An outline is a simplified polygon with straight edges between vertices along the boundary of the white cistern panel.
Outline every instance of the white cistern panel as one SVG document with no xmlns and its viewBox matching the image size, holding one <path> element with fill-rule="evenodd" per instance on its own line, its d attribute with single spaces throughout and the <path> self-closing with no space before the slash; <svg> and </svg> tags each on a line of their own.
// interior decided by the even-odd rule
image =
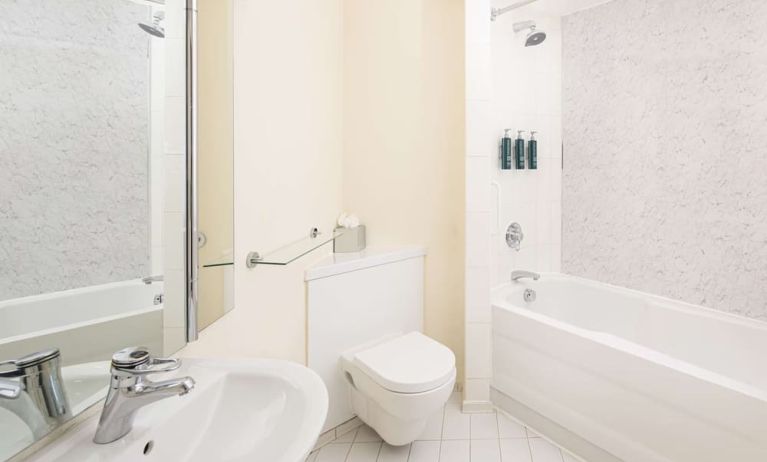
<svg viewBox="0 0 767 462">
<path fill-rule="evenodd" d="M 329 409 L 324 431 L 335 427 L 354 416 L 348 401 L 348 387 L 339 365 L 340 354 L 355 347 L 372 342 L 390 335 L 422 330 L 423 320 L 423 298 L 424 250 L 418 247 L 378 250 L 369 249 L 355 254 L 336 254 L 307 270 L 307 330 L 308 366 L 320 375 L 328 388 L 329 398 Z"/>
</svg>

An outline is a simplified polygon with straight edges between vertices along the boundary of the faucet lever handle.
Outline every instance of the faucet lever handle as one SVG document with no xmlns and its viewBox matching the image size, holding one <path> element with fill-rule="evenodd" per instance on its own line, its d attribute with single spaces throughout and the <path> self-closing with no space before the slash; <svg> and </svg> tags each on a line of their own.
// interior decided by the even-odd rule
<svg viewBox="0 0 767 462">
<path fill-rule="evenodd" d="M 149 353 L 148 348 L 144 347 L 129 347 L 115 353 L 112 358 L 112 369 L 116 371 L 128 373 L 132 375 L 146 375 L 155 373 L 168 372 L 179 368 L 181 364 L 181 360 L 170 358 L 153 358 Z"/>
<path fill-rule="evenodd" d="M 165 372 L 169 372 L 178 369 L 181 365 L 181 360 L 173 358 L 151 358 L 145 369 L 141 368 L 143 369 L 139 372 L 142 374 L 147 374 Z"/>
<path fill-rule="evenodd" d="M 21 393 L 22 389 L 21 384 L 14 381 L 0 379 L 0 398 L 7 399 L 15 399 L 19 397 Z"/>
</svg>

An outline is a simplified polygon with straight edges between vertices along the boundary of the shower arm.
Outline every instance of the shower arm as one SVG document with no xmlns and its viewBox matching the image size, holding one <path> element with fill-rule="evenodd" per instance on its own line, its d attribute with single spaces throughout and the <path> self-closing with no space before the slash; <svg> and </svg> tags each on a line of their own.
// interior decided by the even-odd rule
<svg viewBox="0 0 767 462">
<path fill-rule="evenodd" d="M 536 0 L 523 0 L 521 1 L 503 8 L 491 8 L 491 21 L 496 21 L 497 17 L 508 12 L 525 6 L 535 2 Z"/>
</svg>

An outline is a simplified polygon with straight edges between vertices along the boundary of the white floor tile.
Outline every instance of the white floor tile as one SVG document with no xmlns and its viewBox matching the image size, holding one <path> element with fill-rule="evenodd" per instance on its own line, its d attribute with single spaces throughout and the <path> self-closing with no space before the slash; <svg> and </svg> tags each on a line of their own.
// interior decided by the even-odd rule
<svg viewBox="0 0 767 462">
<path fill-rule="evenodd" d="M 319 451 L 315 462 L 345 462 L 348 453 L 351 447 L 351 443 L 332 443 L 322 447 Z"/>
<path fill-rule="evenodd" d="M 364 442 L 381 442 L 382 440 L 380 436 L 373 429 L 367 425 L 363 425 L 358 428 L 358 430 L 354 440 L 355 443 Z"/>
<path fill-rule="evenodd" d="M 499 434 L 500 438 L 526 438 L 527 436 L 524 426 L 513 420 L 501 412 L 498 412 L 497 417 L 498 418 Z"/>
<path fill-rule="evenodd" d="M 417 440 L 440 440 L 442 437 L 442 430 L 444 415 L 444 410 L 442 409 L 430 417 L 424 430 Z"/>
<path fill-rule="evenodd" d="M 550 443 L 546 440 L 542 438 L 532 438 L 529 439 L 531 454 L 532 452 L 532 458 L 534 462 L 564 462 L 559 448 Z"/>
<path fill-rule="evenodd" d="M 530 462 L 532 461 L 527 438 L 515 438 L 513 439 L 501 439 L 500 443 L 502 462 Z"/>
<path fill-rule="evenodd" d="M 363 443 L 354 443 L 351 448 L 345 462 L 376 462 L 381 448 L 382 442 L 365 442 Z"/>
<path fill-rule="evenodd" d="M 471 439 L 499 439 L 498 421 L 495 413 L 488 413 L 486 414 L 471 414 L 470 419 L 470 431 Z"/>
<path fill-rule="evenodd" d="M 340 436 L 325 446 L 314 451 L 306 458 L 305 462 L 585 462 L 570 455 L 538 434 L 500 411 L 486 414 L 464 414 L 461 410 L 461 393 L 453 393 L 444 409 L 430 418 L 422 435 L 413 444 L 395 447 L 385 443 L 373 429 L 364 424 L 352 429 L 351 421 L 343 426 L 345 433 L 337 432 Z M 336 431 L 331 429 L 325 436 Z"/>
<path fill-rule="evenodd" d="M 382 445 L 377 462 L 407 462 L 411 449 L 411 445 L 401 446 L 391 446 L 384 442 Z"/>
<path fill-rule="evenodd" d="M 335 431 L 336 430 L 332 429 L 320 434 L 315 444 L 314 449 L 316 449 L 334 440 L 335 438 Z"/>
<path fill-rule="evenodd" d="M 334 440 L 334 443 L 346 443 L 346 442 L 350 443 L 354 441 L 356 435 L 359 428 L 355 428 L 351 430 L 340 436 Z"/>
<path fill-rule="evenodd" d="M 470 440 L 450 440 L 448 441 L 443 441 L 441 445 L 439 462 L 470 462 Z"/>
<path fill-rule="evenodd" d="M 526 427 L 527 434 L 528 438 L 540 438 L 541 436 L 536 432 L 528 427 Z"/>
<path fill-rule="evenodd" d="M 445 412 L 442 436 L 442 440 L 466 439 L 470 439 L 470 415 L 461 412 L 459 403 L 452 402 L 448 402 L 445 408 Z"/>
<path fill-rule="evenodd" d="M 440 443 L 439 441 L 416 441 L 412 443 L 408 462 L 439 462 Z"/>
<path fill-rule="evenodd" d="M 499 440 L 496 439 L 492 440 L 471 440 L 471 461 L 476 462 L 501 462 L 501 457 L 500 453 Z"/>
<path fill-rule="evenodd" d="M 336 427 L 336 435 L 342 435 L 348 433 L 348 432 L 357 428 L 363 424 L 363 423 L 358 417 L 354 417 L 354 418 L 347 421 Z"/>
<path fill-rule="evenodd" d="M 561 450 L 561 453 L 563 457 L 563 461 L 566 462 L 581 462 L 579 458 L 578 460 L 575 456 L 573 456 L 563 450 Z"/>
</svg>

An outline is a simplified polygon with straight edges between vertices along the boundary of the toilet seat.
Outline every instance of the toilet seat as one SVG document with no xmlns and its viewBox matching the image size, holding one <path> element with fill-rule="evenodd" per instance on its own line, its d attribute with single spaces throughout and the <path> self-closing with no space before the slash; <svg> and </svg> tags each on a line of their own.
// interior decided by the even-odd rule
<svg viewBox="0 0 767 462">
<path fill-rule="evenodd" d="M 366 349 L 354 353 L 353 362 L 358 368 L 384 389 L 398 393 L 422 393 L 438 388 L 455 377 L 455 356 L 449 348 L 418 332 L 412 332 L 383 342 Z"/>
<path fill-rule="evenodd" d="M 456 377 L 455 356 L 449 348 L 418 332 L 381 339 L 374 343 L 360 346 L 343 354 L 340 359 L 340 366 L 349 385 L 350 404 L 355 414 L 364 422 L 377 431 L 388 444 L 398 446 L 412 442 L 423 432 L 429 419 L 444 406 L 453 391 Z"/>
</svg>

